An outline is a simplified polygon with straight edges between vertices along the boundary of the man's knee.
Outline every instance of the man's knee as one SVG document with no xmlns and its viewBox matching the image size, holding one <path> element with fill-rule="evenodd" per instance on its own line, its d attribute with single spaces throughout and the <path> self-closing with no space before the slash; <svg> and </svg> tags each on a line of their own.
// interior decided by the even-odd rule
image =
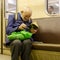
<svg viewBox="0 0 60 60">
<path fill-rule="evenodd" d="M 21 45 L 21 41 L 19 40 L 15 40 L 10 44 L 13 45 Z"/>
<path fill-rule="evenodd" d="M 25 44 L 31 45 L 32 44 L 31 40 L 27 39 L 29 40 L 25 40 L 24 39 L 23 44 Z"/>
</svg>

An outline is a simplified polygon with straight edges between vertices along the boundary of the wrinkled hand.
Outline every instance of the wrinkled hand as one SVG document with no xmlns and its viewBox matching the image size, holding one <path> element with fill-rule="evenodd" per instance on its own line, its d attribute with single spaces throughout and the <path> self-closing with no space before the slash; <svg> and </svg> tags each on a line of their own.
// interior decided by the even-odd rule
<svg viewBox="0 0 60 60">
<path fill-rule="evenodd" d="M 22 30 L 27 27 L 26 24 L 22 23 L 18 28 L 18 30 Z"/>
</svg>

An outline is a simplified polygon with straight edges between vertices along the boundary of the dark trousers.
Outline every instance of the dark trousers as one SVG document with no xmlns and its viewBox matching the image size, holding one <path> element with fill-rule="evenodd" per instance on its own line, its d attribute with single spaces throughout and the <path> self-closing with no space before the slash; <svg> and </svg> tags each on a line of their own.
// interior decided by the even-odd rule
<svg viewBox="0 0 60 60">
<path fill-rule="evenodd" d="M 30 56 L 32 44 L 31 40 L 27 39 L 28 40 L 24 40 L 22 43 L 20 40 L 15 40 L 10 44 L 11 56 L 11 60 L 19 60 L 19 56 L 21 56 L 21 60 L 29 60 L 30 58 L 29 59 Z"/>
</svg>

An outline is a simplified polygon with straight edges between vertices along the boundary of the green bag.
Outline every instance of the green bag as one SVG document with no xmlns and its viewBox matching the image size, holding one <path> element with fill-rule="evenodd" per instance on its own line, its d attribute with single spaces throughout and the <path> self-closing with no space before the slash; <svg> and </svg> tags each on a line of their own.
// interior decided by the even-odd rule
<svg viewBox="0 0 60 60">
<path fill-rule="evenodd" d="M 28 39 L 32 37 L 32 33 L 25 31 L 21 31 L 19 32 L 12 32 L 11 35 L 8 36 L 9 41 L 10 40 L 14 40 L 16 39 L 23 40 Z"/>
</svg>

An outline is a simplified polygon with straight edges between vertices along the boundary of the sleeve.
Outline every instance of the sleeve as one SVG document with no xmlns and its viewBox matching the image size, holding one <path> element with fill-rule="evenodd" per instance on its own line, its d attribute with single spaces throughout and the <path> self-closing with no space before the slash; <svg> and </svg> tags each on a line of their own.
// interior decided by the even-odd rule
<svg viewBox="0 0 60 60">
<path fill-rule="evenodd" d="M 8 22 L 8 24 L 6 28 L 6 34 L 9 35 L 10 34 L 18 28 L 17 26 L 13 28 L 13 25 L 15 21 L 14 17 L 15 19 L 15 16 L 13 15 L 9 15 Z"/>
</svg>

